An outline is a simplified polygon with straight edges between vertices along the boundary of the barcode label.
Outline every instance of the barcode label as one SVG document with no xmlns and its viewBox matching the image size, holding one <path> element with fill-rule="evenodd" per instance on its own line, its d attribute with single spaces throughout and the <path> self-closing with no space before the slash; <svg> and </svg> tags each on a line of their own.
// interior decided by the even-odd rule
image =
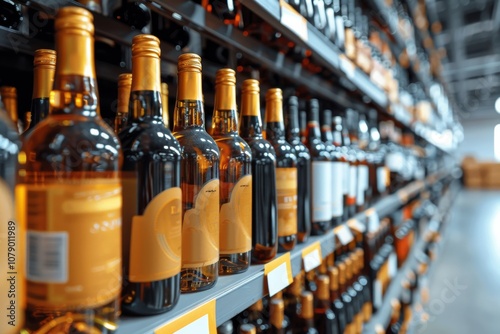
<svg viewBox="0 0 500 334">
<path fill-rule="evenodd" d="M 27 231 L 28 243 L 28 256 L 27 279 L 34 282 L 51 283 L 66 283 L 68 280 L 68 232 L 41 232 Z"/>
</svg>

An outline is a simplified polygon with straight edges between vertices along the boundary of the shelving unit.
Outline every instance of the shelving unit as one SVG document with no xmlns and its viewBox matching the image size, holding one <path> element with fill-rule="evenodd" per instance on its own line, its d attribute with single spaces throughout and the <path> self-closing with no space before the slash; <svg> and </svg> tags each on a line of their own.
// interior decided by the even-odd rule
<svg viewBox="0 0 500 334">
<path fill-rule="evenodd" d="M 264 284 L 264 265 L 252 265 L 247 272 L 236 275 L 219 277 L 217 284 L 210 290 L 189 294 L 182 294 L 178 303 L 173 310 L 165 314 L 146 317 L 137 317 L 123 316 L 120 320 L 117 334 L 126 334 L 130 333 L 141 334 L 148 334 L 153 333 L 155 329 L 188 312 L 197 306 L 214 299 L 216 300 L 216 312 L 217 326 L 233 317 L 266 295 Z M 449 170 L 445 168 L 439 172 L 431 175 L 424 181 L 416 181 L 379 201 L 369 209 L 352 217 L 366 226 L 368 217 L 374 210 L 380 217 L 384 217 L 406 203 L 430 185 L 448 176 Z M 335 229 L 324 235 L 310 237 L 307 242 L 296 246 L 294 250 L 290 252 L 292 271 L 293 276 L 297 275 L 302 269 L 302 250 L 316 242 L 321 243 L 321 253 L 324 258 L 335 250 Z M 383 312 L 378 312 L 376 318 L 382 317 Z M 421 242 L 416 244 L 422 247 Z"/>
<path fill-rule="evenodd" d="M 400 297 L 402 290 L 402 282 L 411 268 L 415 268 L 417 263 L 417 255 L 424 250 L 426 242 L 423 236 L 430 232 L 436 231 L 439 229 L 439 225 L 443 223 L 443 213 L 449 210 L 454 200 L 457 193 L 458 181 L 454 180 L 447 191 L 443 196 L 440 201 L 437 212 L 430 220 L 424 233 L 422 233 L 414 245 L 408 257 L 403 266 L 399 268 L 396 277 L 392 280 L 384 297 L 382 307 L 373 315 L 371 320 L 364 326 L 363 333 L 368 334 L 375 333 L 375 325 L 380 324 L 385 328 L 389 325 L 392 310 L 391 305 L 391 300 L 395 298 L 397 299 Z"/>
</svg>

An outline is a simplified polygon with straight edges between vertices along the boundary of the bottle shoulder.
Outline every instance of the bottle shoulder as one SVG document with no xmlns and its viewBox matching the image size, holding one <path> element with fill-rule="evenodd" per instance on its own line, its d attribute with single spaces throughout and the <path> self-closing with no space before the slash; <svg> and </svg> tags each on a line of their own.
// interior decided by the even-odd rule
<svg viewBox="0 0 500 334">
<path fill-rule="evenodd" d="M 218 137 L 214 138 L 215 141 L 219 149 L 221 157 L 226 156 L 233 158 L 239 157 L 245 160 L 251 161 L 252 155 L 252 151 L 250 147 L 247 142 L 237 135 L 225 135 Z"/>
<path fill-rule="evenodd" d="M 190 127 L 185 129 L 180 130 L 173 133 L 174 136 L 178 141 L 181 146 L 182 151 L 184 155 L 197 155 L 201 153 L 206 156 L 213 156 L 218 158 L 220 154 L 219 149 L 214 139 L 206 132 L 204 128 L 198 127 Z"/>
<path fill-rule="evenodd" d="M 264 159 L 269 159 L 276 162 L 276 153 L 273 145 L 266 140 L 262 138 L 247 138 L 246 141 L 250 147 L 252 152 L 252 156 L 254 160 L 261 159 L 266 158 Z"/>
<path fill-rule="evenodd" d="M 119 138 L 122 144 L 122 148 L 125 156 L 129 154 L 134 155 L 148 153 L 157 155 L 157 158 L 178 156 L 180 158 L 181 147 L 178 141 L 172 134 L 169 129 L 165 128 L 164 124 L 160 122 L 142 122 L 125 127 L 119 134 Z"/>
</svg>

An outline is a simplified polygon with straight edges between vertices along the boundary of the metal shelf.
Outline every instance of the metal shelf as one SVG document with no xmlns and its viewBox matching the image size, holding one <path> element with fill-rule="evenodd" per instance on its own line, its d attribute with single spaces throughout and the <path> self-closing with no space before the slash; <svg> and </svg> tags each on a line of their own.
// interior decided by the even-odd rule
<svg viewBox="0 0 500 334">
<path fill-rule="evenodd" d="M 438 212 L 430 220 L 424 233 L 419 238 L 414 245 L 403 266 L 398 269 L 398 273 L 391 282 L 387 291 L 384 296 L 382 307 L 374 314 L 369 322 L 363 327 L 363 333 L 368 334 L 375 333 L 375 326 L 381 324 L 385 329 L 389 324 L 392 311 L 391 304 L 391 300 L 395 298 L 399 300 L 402 290 L 401 284 L 410 270 L 416 267 L 417 263 L 417 254 L 423 251 L 426 241 L 423 236 L 428 232 L 437 230 L 442 221 L 443 212 L 447 212 L 450 208 L 457 192 L 448 189 L 441 199 L 438 208 Z"/>
<path fill-rule="evenodd" d="M 216 299 L 216 315 L 217 326 L 230 319 L 266 295 L 264 288 L 264 265 L 252 265 L 247 272 L 236 275 L 219 277 L 217 284 L 210 290 L 189 294 L 182 294 L 178 303 L 173 310 L 165 314 L 145 317 L 136 317 L 124 316 L 120 318 L 117 334 L 126 334 L 130 333 L 141 334 L 151 334 L 157 328 L 182 315 L 200 305 L 211 300 Z M 386 216 L 404 204 L 410 199 L 418 194 L 429 185 L 447 176 L 449 171 L 443 170 L 435 174 L 431 175 L 424 181 L 416 181 L 377 202 L 372 208 L 358 214 L 354 218 L 363 224 L 367 224 L 367 213 L 375 210 L 381 218 Z M 335 250 L 335 242 L 334 229 L 323 236 L 310 236 L 306 243 L 297 245 L 290 253 L 293 277 L 302 270 L 302 250 L 316 242 L 321 243 L 321 251 L 323 258 Z"/>
</svg>

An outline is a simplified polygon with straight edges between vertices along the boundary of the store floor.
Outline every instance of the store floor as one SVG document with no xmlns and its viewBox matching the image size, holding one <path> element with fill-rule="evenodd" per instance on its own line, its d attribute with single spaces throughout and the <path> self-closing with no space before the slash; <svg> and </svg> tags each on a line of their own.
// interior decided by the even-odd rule
<svg viewBox="0 0 500 334">
<path fill-rule="evenodd" d="M 444 233 L 445 238 L 439 256 L 429 276 L 430 298 L 426 309 L 429 316 L 429 321 L 416 330 L 416 334 L 500 334 L 500 191 L 481 191 L 464 189 L 458 195 L 452 208 L 452 212 Z"/>
</svg>

